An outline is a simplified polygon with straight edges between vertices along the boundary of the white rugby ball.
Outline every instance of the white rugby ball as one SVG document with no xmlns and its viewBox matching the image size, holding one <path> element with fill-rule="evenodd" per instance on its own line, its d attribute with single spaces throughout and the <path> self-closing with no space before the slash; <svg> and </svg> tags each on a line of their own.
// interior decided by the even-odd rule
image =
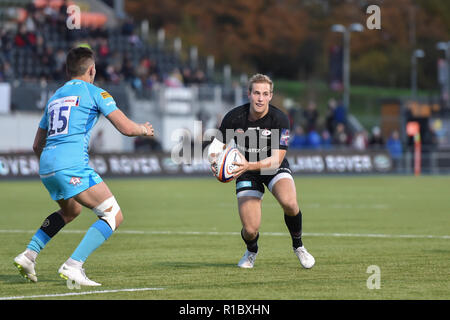
<svg viewBox="0 0 450 320">
<path fill-rule="evenodd" d="M 242 156 L 236 147 L 228 147 L 221 153 L 217 160 L 216 165 L 216 178 L 221 182 L 225 183 L 233 180 L 234 178 L 233 172 L 236 167 L 232 162 L 242 163 Z"/>
</svg>

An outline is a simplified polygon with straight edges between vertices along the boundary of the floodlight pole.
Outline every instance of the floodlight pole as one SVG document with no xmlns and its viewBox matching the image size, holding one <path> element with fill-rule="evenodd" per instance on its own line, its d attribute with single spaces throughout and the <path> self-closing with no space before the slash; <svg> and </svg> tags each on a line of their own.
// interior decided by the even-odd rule
<svg viewBox="0 0 450 320">
<path fill-rule="evenodd" d="M 338 24 L 333 25 L 331 29 L 334 32 L 339 32 L 343 34 L 343 94 L 343 103 L 348 112 L 350 108 L 350 36 L 351 32 L 361 32 L 365 29 L 361 24 L 357 23 L 353 23 L 348 27 Z"/>
<path fill-rule="evenodd" d="M 415 49 L 412 54 L 411 57 L 411 96 L 414 101 L 417 97 L 417 58 L 423 58 L 425 55 L 422 49 Z"/>
<path fill-rule="evenodd" d="M 450 41 L 446 42 L 438 42 L 436 46 L 438 50 L 444 50 L 445 54 L 446 68 L 446 83 L 447 99 L 446 103 L 448 108 L 450 108 Z"/>
<path fill-rule="evenodd" d="M 349 111 L 350 107 L 350 32 L 348 28 L 346 28 L 344 33 L 343 34 L 343 85 L 344 89 L 343 96 L 343 103 L 346 108 L 347 108 L 347 112 Z"/>
</svg>

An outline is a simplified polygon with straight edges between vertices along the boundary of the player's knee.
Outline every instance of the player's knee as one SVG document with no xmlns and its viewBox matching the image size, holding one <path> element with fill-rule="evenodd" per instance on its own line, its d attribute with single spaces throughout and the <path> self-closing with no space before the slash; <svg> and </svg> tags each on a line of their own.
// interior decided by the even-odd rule
<svg viewBox="0 0 450 320">
<path fill-rule="evenodd" d="M 251 240 L 256 238 L 259 232 L 258 228 L 252 227 L 247 227 L 247 226 L 243 228 L 243 237 L 248 240 Z"/>
<path fill-rule="evenodd" d="M 282 204 L 283 209 L 285 214 L 292 216 L 295 216 L 299 211 L 299 207 L 296 199 L 289 199 L 291 200 L 284 201 Z"/>
<path fill-rule="evenodd" d="M 116 224 L 116 229 L 121 225 L 124 219 L 121 211 L 120 209 L 115 218 Z"/>
<path fill-rule="evenodd" d="M 92 209 L 97 216 L 101 219 L 105 220 L 109 225 L 114 232 L 118 226 L 117 222 L 122 223 L 123 219 L 120 208 L 114 196 L 111 197 L 102 202 L 101 204 Z"/>
<path fill-rule="evenodd" d="M 69 223 L 74 220 L 77 216 L 81 214 L 82 208 L 81 206 L 72 206 L 68 208 L 61 209 L 58 211 L 61 216 L 66 224 Z"/>
</svg>

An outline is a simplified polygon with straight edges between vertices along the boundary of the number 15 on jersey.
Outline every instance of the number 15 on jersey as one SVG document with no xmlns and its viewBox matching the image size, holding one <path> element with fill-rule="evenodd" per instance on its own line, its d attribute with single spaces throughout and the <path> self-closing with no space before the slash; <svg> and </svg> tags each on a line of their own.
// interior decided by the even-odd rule
<svg viewBox="0 0 450 320">
<path fill-rule="evenodd" d="M 68 133 L 68 126 L 70 117 L 71 107 L 79 105 L 79 96 L 68 96 L 52 101 L 48 107 L 48 115 L 49 127 L 48 136 L 54 136 Z"/>
</svg>

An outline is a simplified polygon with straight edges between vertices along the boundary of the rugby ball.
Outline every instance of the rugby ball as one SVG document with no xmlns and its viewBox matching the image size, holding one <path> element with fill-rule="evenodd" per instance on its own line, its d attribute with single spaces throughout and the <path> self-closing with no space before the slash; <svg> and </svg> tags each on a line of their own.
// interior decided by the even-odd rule
<svg viewBox="0 0 450 320">
<path fill-rule="evenodd" d="M 236 147 L 228 147 L 221 153 L 216 162 L 216 177 L 219 181 L 224 183 L 232 181 L 234 178 L 233 172 L 236 167 L 233 162 L 241 163 L 242 161 L 241 154 Z"/>
</svg>

